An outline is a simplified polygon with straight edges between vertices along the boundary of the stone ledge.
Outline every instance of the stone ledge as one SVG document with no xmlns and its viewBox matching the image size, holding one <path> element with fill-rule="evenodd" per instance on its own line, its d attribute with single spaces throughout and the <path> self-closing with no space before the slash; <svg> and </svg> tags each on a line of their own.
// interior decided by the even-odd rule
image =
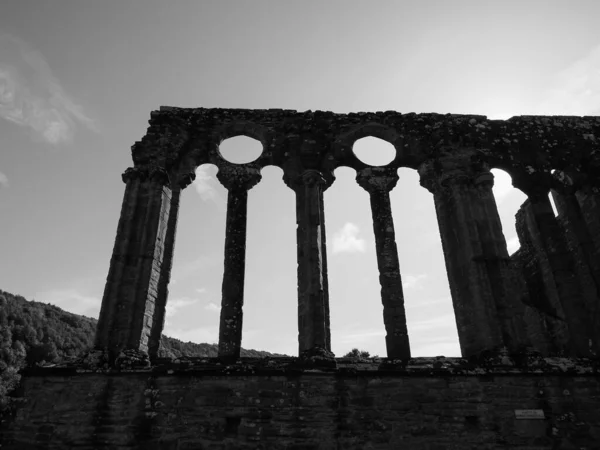
<svg viewBox="0 0 600 450">
<path fill-rule="evenodd" d="M 146 373 L 154 375 L 237 375 L 261 375 L 265 376 L 313 374 L 331 374 L 337 376 L 441 376 L 494 376 L 539 375 L 596 376 L 600 375 L 600 360 L 558 357 L 527 357 L 517 363 L 514 359 L 506 356 L 499 356 L 477 361 L 470 361 L 464 358 L 428 357 L 413 358 L 407 361 L 392 360 L 385 358 L 335 358 L 335 367 L 317 367 L 305 364 L 301 359 L 293 357 L 261 358 L 244 358 L 233 364 L 222 363 L 218 358 L 159 358 L 151 365 L 143 367 L 130 367 L 110 368 L 105 365 L 94 367 L 77 360 L 25 369 L 22 373 L 26 376 L 42 376 L 54 374 L 71 374 L 102 373 L 107 374 Z"/>
</svg>

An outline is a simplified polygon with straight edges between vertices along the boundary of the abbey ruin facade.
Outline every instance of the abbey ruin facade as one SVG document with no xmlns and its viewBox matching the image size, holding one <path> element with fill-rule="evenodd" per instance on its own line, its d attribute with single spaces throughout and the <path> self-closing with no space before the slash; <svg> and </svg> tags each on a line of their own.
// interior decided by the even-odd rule
<svg viewBox="0 0 600 450">
<path fill-rule="evenodd" d="M 411 358 L 400 272 L 389 195 L 398 180 L 398 167 L 417 169 L 421 184 L 433 194 L 462 353 L 466 358 L 502 350 L 515 354 L 530 351 L 543 355 L 594 357 L 600 350 L 600 117 L 522 116 L 503 121 L 474 115 L 406 114 L 391 112 L 337 114 L 319 111 L 216 109 L 163 107 L 152 113 L 147 134 L 132 147 L 133 166 L 124 172 L 125 194 L 96 335 L 96 349 L 108 349 L 113 359 L 125 351 L 154 359 L 158 351 L 164 320 L 181 192 L 194 180 L 196 167 L 209 162 L 219 167 L 217 177 L 228 191 L 223 285 L 218 354 L 224 362 L 240 359 L 244 290 L 247 198 L 252 187 L 261 181 L 261 168 L 272 164 L 284 170 L 283 182 L 296 193 L 298 281 L 298 356 L 332 358 L 323 191 L 335 182 L 334 169 L 343 166 L 356 169 L 356 182 L 370 194 L 386 334 L 387 358 L 405 360 Z M 528 196 L 516 216 L 520 250 L 509 256 L 492 190 L 492 167 L 509 172 L 515 186 Z M 371 135 L 393 144 L 397 157 L 384 167 L 371 167 L 360 161 L 352 151 L 354 141 Z M 254 162 L 243 164 L 230 163 L 218 152 L 221 141 L 243 134 L 262 142 L 263 152 Z M 559 213 L 555 218 L 548 195 L 552 194 Z"/>
<path fill-rule="evenodd" d="M 10 417 L 2 416 L 0 443 L 3 449 L 45 448 L 132 449 L 340 450 L 391 449 L 439 450 L 448 449 L 597 449 L 600 441 L 600 301 L 600 117 L 516 117 L 500 122 L 473 115 L 405 114 L 394 112 L 343 114 L 278 110 L 190 109 L 164 107 L 152 113 L 147 135 L 133 146 L 133 167 L 124 172 L 125 194 L 93 349 L 76 360 L 25 369 Z M 164 321 L 181 191 L 191 184 L 197 167 L 207 162 L 218 166 L 218 179 L 228 190 L 224 267 L 218 358 L 161 358 L 157 356 Z M 284 189 L 294 189 L 296 201 L 298 277 L 298 357 L 240 358 L 244 289 L 247 199 L 268 164 L 282 168 Z M 334 170 L 341 166 L 354 168 L 357 183 L 370 194 L 388 358 L 334 358 L 330 348 L 331 337 L 323 192 L 334 182 Z M 396 184 L 400 166 L 418 170 L 421 184 L 433 194 L 463 358 L 411 357 L 389 194 Z M 521 249 L 509 256 L 492 191 L 492 168 L 503 169 L 528 197 L 515 216 Z M 355 140 L 369 136 L 385 139 L 396 148 L 396 159 L 384 167 L 371 167 L 359 161 L 352 151 Z M 261 157 L 248 164 L 230 164 L 218 151 L 222 140 L 243 134 L 262 142 Z M 552 211 L 548 193 L 553 196 L 559 215 Z"/>
</svg>

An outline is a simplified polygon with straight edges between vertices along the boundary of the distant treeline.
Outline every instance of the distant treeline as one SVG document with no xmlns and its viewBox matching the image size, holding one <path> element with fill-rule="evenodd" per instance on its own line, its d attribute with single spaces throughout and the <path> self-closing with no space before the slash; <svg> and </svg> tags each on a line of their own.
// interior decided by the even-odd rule
<svg viewBox="0 0 600 450">
<path fill-rule="evenodd" d="M 23 297 L 0 290 L 0 411 L 7 405 L 7 394 L 17 386 L 20 379 L 19 371 L 25 367 L 43 363 L 53 363 L 64 359 L 77 357 L 92 348 L 97 319 L 87 317 L 67 312 L 56 306 L 33 301 L 28 301 Z M 216 357 L 219 347 L 215 344 L 184 342 L 163 335 L 158 356 L 175 358 L 183 356 L 192 357 Z M 265 357 L 274 355 L 268 352 L 242 349 L 242 357 Z"/>
</svg>

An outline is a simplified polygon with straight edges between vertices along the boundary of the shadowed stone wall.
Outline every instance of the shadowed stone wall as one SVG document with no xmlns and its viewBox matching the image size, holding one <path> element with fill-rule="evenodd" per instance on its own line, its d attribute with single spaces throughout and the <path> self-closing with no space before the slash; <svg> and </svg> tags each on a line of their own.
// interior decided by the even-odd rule
<svg viewBox="0 0 600 450">
<path fill-rule="evenodd" d="M 1 448 L 285 449 L 290 450 L 327 449 L 600 449 L 600 384 L 597 365 L 600 342 L 600 117 L 517 117 L 504 121 L 488 120 L 485 116 L 378 113 L 337 114 L 315 111 L 162 108 L 152 113 L 147 135 L 132 147 L 134 167 L 124 171 L 125 192 L 96 335 L 95 349 L 75 362 L 26 372 L 11 415 L 2 420 Z M 207 162 L 219 167 L 217 177 L 228 190 L 222 307 L 218 359 L 163 361 L 156 357 L 164 321 L 181 191 L 193 181 L 196 168 Z M 244 296 L 247 197 L 268 164 L 283 168 L 283 182 L 296 193 L 299 357 L 240 361 Z M 370 195 L 386 335 L 387 358 L 370 361 L 335 359 L 331 351 L 331 338 L 323 193 L 335 180 L 333 172 L 340 165 L 356 169 L 358 182 Z M 463 358 L 411 358 L 389 192 L 396 186 L 400 166 L 418 170 L 421 184 L 433 194 Z M 521 248 L 509 257 L 492 190 L 492 167 L 505 170 L 528 197 L 515 217 Z M 370 135 L 394 144 L 397 157 L 385 167 L 370 167 L 352 153 L 353 142 Z M 249 164 L 232 164 L 219 155 L 219 143 L 238 134 L 256 138 L 264 145 L 261 156 Z M 552 212 L 548 193 L 556 199 L 558 218 Z"/>
<path fill-rule="evenodd" d="M 413 449 L 417 450 L 518 448 L 523 449 L 596 449 L 600 442 L 600 381 L 597 370 L 590 362 L 556 358 L 527 360 L 528 367 L 519 367 L 506 357 L 474 364 L 457 358 L 418 358 L 401 367 L 385 362 L 338 360 L 338 369 L 306 371 L 296 366 L 292 359 L 248 361 L 236 366 L 224 366 L 215 361 L 157 362 L 152 370 L 140 370 L 117 374 L 81 372 L 82 367 L 41 369 L 26 376 L 21 389 L 22 401 L 9 422 L 3 424 L 0 443 L 3 449 L 43 448 L 48 449 L 259 449 L 266 450 L 353 449 Z"/>
</svg>

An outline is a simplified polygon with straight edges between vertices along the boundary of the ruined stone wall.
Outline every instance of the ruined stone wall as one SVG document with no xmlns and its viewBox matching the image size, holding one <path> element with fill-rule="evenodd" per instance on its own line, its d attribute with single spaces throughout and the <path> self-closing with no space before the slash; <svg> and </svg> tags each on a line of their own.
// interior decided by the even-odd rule
<svg viewBox="0 0 600 450">
<path fill-rule="evenodd" d="M 304 370 L 295 366 L 292 360 L 268 360 L 223 367 L 215 361 L 185 361 L 181 364 L 157 364 L 153 369 L 118 373 L 77 372 L 76 368 L 40 369 L 25 376 L 20 394 L 22 399 L 13 416 L 2 424 L 0 443 L 2 449 L 194 449 L 259 449 L 266 450 L 353 449 L 416 449 L 420 450 L 517 448 L 522 449 L 597 449 L 600 444 L 600 381 L 597 368 L 589 362 L 564 359 L 529 359 L 527 367 L 515 366 L 513 361 L 505 357 L 499 361 L 476 364 L 453 358 L 418 358 L 401 367 L 383 362 L 339 360 L 337 370 Z"/>
<path fill-rule="evenodd" d="M 210 162 L 218 167 L 217 178 L 228 191 L 223 285 L 219 337 L 220 360 L 231 362 L 239 359 L 243 324 L 247 197 L 261 178 L 261 168 L 274 164 L 284 172 L 282 188 L 291 188 L 296 194 L 298 281 L 298 356 L 326 360 L 334 366 L 331 341 L 323 192 L 335 182 L 334 170 L 340 166 L 356 169 L 356 182 L 370 194 L 388 358 L 407 360 L 411 355 L 389 192 L 396 186 L 400 166 L 418 170 L 421 184 L 433 194 L 462 355 L 468 357 L 507 348 L 511 354 L 533 352 L 594 358 L 600 351 L 600 121 L 600 117 L 526 116 L 490 121 L 485 116 L 384 112 L 339 114 L 317 111 L 219 109 L 163 107 L 152 113 L 147 134 L 131 148 L 134 167 L 124 172 L 125 196 L 96 336 L 96 351 L 107 352 L 112 362 L 130 355 L 147 364 L 156 357 L 163 324 L 175 239 L 180 191 L 192 182 L 197 167 Z M 508 171 L 515 186 L 528 196 L 516 217 L 521 250 L 511 258 L 508 253 L 493 193 L 492 167 Z M 397 156 L 386 166 L 374 167 L 361 162 L 351 150 L 356 140 L 371 135 L 393 144 Z M 243 134 L 261 141 L 263 152 L 256 160 L 245 164 L 230 163 L 220 155 L 219 146 L 224 139 Z M 556 200 L 560 217 L 555 217 L 548 197 L 551 192 Z"/>
<path fill-rule="evenodd" d="M 600 380 L 598 376 L 600 329 L 600 117 L 517 117 L 504 121 L 489 120 L 484 116 L 385 112 L 340 114 L 318 111 L 210 109 L 164 107 L 152 113 L 147 135 L 132 147 L 134 166 L 122 174 L 126 187 L 96 335 L 95 348 L 76 363 L 26 372 L 13 415 L 2 422 L 1 448 L 300 449 L 589 449 L 600 448 Z M 208 162 L 218 166 L 217 178 L 228 190 L 223 289 L 219 336 L 219 358 L 212 360 L 161 361 L 156 357 L 164 319 L 175 239 L 180 192 L 194 180 L 196 168 Z M 297 217 L 299 358 L 253 361 L 240 361 L 243 314 L 247 199 L 251 188 L 261 180 L 260 170 L 269 164 L 282 168 L 284 184 L 295 192 Z M 343 165 L 357 170 L 356 182 L 370 194 L 388 358 L 364 363 L 334 358 L 331 348 L 323 192 L 336 180 L 332 172 Z M 421 184 L 433 194 L 463 359 L 411 358 L 389 193 L 397 183 L 400 166 L 418 170 Z M 504 169 L 528 198 L 516 216 L 520 250 L 509 256 L 492 190 L 492 168 Z M 384 167 L 370 167 L 352 153 L 353 142 L 368 135 L 384 139 L 396 148 L 396 158 Z M 264 152 L 252 163 L 234 165 L 220 156 L 219 143 L 240 134 L 260 140 Z M 555 217 L 547 194 L 553 194 L 560 215 Z"/>
</svg>

